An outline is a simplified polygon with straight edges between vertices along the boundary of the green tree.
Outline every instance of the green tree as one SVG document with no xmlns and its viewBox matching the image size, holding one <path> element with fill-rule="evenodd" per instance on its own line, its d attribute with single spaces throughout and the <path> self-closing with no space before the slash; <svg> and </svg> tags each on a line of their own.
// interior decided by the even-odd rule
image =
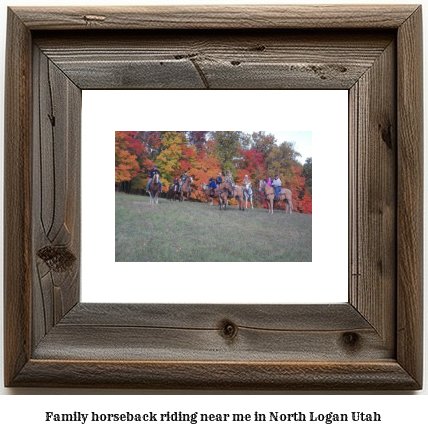
<svg viewBox="0 0 428 434">
<path fill-rule="evenodd" d="M 265 157 L 269 154 L 271 150 L 275 148 L 276 144 L 276 140 L 275 136 L 271 134 L 266 134 L 263 130 L 258 132 L 253 132 L 251 138 L 251 148 L 260 151 Z"/>
<path fill-rule="evenodd" d="M 303 166 L 302 174 L 305 178 L 305 186 L 309 191 L 312 196 L 312 157 L 308 157 L 310 158 L 307 158 L 304 165 Z"/>
<path fill-rule="evenodd" d="M 215 149 L 220 163 L 223 171 L 230 170 L 233 175 L 235 175 L 236 171 L 234 163 L 234 158 L 240 157 L 239 153 L 239 149 L 241 149 L 241 143 L 242 133 L 239 131 L 216 131 L 212 133 L 212 137 L 216 144 Z"/>
<path fill-rule="evenodd" d="M 272 176 L 276 173 L 282 173 L 283 176 L 290 177 L 293 175 L 292 168 L 297 166 L 301 167 L 301 165 L 298 161 L 297 158 L 301 156 L 294 148 L 294 142 L 284 142 L 277 146 L 273 147 L 269 152 L 266 158 L 266 168 L 268 175 Z"/>
</svg>

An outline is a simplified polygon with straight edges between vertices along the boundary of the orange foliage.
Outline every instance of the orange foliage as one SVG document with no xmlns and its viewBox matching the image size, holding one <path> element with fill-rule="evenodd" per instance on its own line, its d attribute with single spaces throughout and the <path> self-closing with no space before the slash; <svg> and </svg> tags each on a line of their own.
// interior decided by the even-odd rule
<svg viewBox="0 0 428 434">
<path fill-rule="evenodd" d="M 136 188 L 144 188 L 149 172 L 156 163 L 159 168 L 165 193 L 175 177 L 180 177 L 186 170 L 193 179 L 192 199 L 205 202 L 207 198 L 202 190 L 202 183 L 208 183 L 210 178 L 215 179 L 221 168 L 222 164 L 216 152 L 218 144 L 207 136 L 208 132 L 152 131 L 118 131 L 116 135 L 116 153 L 115 176 L 116 183 L 127 181 L 132 181 Z M 258 180 L 267 178 L 266 157 L 264 153 L 255 148 L 238 150 L 238 156 L 234 161 L 235 182 L 241 186 L 245 175 L 249 176 L 255 192 L 255 206 L 266 206 L 263 199 L 257 191 Z M 292 191 L 294 207 L 296 212 L 312 214 L 312 197 L 309 189 L 305 187 L 306 180 L 302 173 L 303 166 L 295 160 L 288 161 L 278 167 L 278 172 L 284 187 Z M 237 205 L 233 198 L 229 204 Z"/>
</svg>

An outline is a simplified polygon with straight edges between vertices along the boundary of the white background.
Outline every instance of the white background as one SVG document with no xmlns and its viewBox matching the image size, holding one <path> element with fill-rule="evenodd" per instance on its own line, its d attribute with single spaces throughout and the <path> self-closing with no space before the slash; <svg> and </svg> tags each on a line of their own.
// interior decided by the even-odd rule
<svg viewBox="0 0 428 434">
<path fill-rule="evenodd" d="M 5 433 L 25 429 L 35 432 L 51 432 L 76 433 L 79 429 L 94 433 L 94 425 L 79 425 L 72 423 L 47 425 L 44 421 L 44 411 L 70 412 L 77 411 L 89 412 L 94 411 L 115 412 L 128 410 L 135 412 L 168 410 L 173 411 L 237 412 L 246 413 L 254 410 L 291 412 L 292 411 L 322 411 L 349 412 L 353 411 L 380 412 L 383 416 L 383 422 L 379 425 L 374 424 L 316 425 L 317 432 L 347 432 L 352 433 L 404 432 L 422 432 L 427 426 L 426 414 L 428 374 L 425 367 L 425 389 L 405 397 L 403 392 L 385 396 L 381 393 L 360 393 L 355 392 L 340 394 L 295 394 L 286 391 L 278 392 L 261 396 L 261 392 L 254 396 L 244 396 L 232 391 L 228 393 L 209 391 L 201 396 L 195 396 L 190 391 L 179 397 L 171 390 L 168 397 L 161 392 L 146 397 L 144 391 L 112 391 L 73 389 L 9 389 L 1 388 L 3 381 L 1 371 L 0 376 L 0 427 Z M 206 426 L 170 425 L 164 427 L 105 424 L 100 428 L 106 433 L 126 429 L 127 432 L 161 432 L 173 429 L 177 432 L 186 432 L 199 430 L 204 433 L 217 432 L 236 432 L 237 428 L 262 430 L 266 432 L 314 432 L 313 425 L 248 425 L 243 428 L 233 424 L 220 426 L 214 423 Z M 65 5 L 69 4 L 92 5 L 120 4 L 119 0 L 78 0 L 71 2 L 49 1 L 45 0 L 19 1 L 9 0 L 8 5 Z M 0 9 L 1 36 L 0 57 L 0 76 L 4 78 L 4 41 L 6 25 L 6 10 L 4 6 Z M 387 1 L 379 0 L 364 2 L 353 0 L 352 3 L 395 3 L 391 0 Z M 324 1 L 309 0 L 298 2 L 302 4 L 327 3 Z M 3 123 L 0 123 L 0 142 L 3 147 Z M 126 4 L 144 4 L 144 1 L 127 0 Z M 428 44 L 425 36 L 424 59 L 428 59 L 427 50 Z M 163 1 L 163 4 L 180 4 L 186 1 L 170 1 Z M 234 3 L 261 3 L 248 0 L 235 0 Z M 187 4 L 202 3 L 219 3 L 215 1 L 192 2 L 187 0 Z M 425 85 L 424 102 L 428 101 L 427 86 Z M 428 24 L 425 12 L 424 17 L 424 28 L 428 30 Z M 0 336 L 3 336 L 3 324 L 0 320 Z M 0 85 L 0 100 L 3 100 L 3 89 Z M 3 152 L 0 153 L 1 171 L 3 162 Z M 0 104 L 0 114 L 3 119 L 3 105 Z M 2 315 L 2 302 L 0 298 L 0 315 Z M 350 2 L 333 1 L 329 3 L 348 3 Z M 397 3 L 415 3 L 403 0 Z M 424 64 L 425 76 L 428 67 Z M 0 364 L 4 356 L 0 353 Z M 427 329 L 425 335 L 425 343 L 428 335 Z M 160 4 L 153 0 L 150 4 Z M 34 394 L 43 396 L 24 396 Z M 94 397 L 90 394 L 104 395 Z M 274 0 L 267 3 L 279 3 Z M 425 312 L 428 310 L 425 300 Z M 423 110 L 427 117 L 428 110 Z M 4 246 L 1 241 L 0 250 Z M 117 394 L 125 395 L 119 398 Z"/>
<path fill-rule="evenodd" d="M 82 158 L 83 164 L 82 217 L 82 302 L 253 303 L 335 303 L 347 301 L 348 281 L 348 199 L 348 148 L 348 92 L 343 90 L 329 91 L 203 91 L 83 91 L 83 133 Z M 115 193 L 112 187 L 114 159 L 114 130 L 121 131 L 170 130 L 174 131 L 209 130 L 254 130 L 312 131 L 313 183 L 313 223 L 312 262 L 292 263 L 222 263 L 223 282 L 218 281 L 215 270 L 218 265 L 205 262 L 193 263 L 161 263 L 115 262 Z M 96 201 L 93 189 L 83 187 L 93 185 L 94 163 L 96 161 Z M 203 108 L 194 110 L 194 101 L 200 101 Z M 332 171 L 328 168 L 332 161 L 336 162 Z M 99 267 L 94 267 L 93 258 L 98 260 Z M 266 225 L 271 216 L 266 213 Z M 240 101 L 237 106 L 230 101 Z M 287 233 L 277 234 L 286 238 Z"/>
</svg>

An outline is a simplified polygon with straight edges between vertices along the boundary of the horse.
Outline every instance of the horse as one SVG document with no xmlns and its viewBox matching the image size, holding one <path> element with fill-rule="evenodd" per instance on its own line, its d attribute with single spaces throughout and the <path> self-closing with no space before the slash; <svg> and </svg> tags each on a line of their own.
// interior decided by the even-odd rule
<svg viewBox="0 0 428 434">
<path fill-rule="evenodd" d="M 253 199 L 254 193 L 252 188 L 251 183 L 245 183 L 243 187 L 243 194 L 245 201 L 246 205 L 245 206 L 247 210 L 248 206 L 248 200 L 250 200 L 251 207 L 253 210 Z"/>
<path fill-rule="evenodd" d="M 213 205 L 214 200 L 214 196 L 211 195 L 211 191 L 212 189 L 208 187 L 209 186 L 205 183 L 202 183 L 201 186 L 204 193 L 206 197 L 207 203 L 209 206 Z"/>
<path fill-rule="evenodd" d="M 275 193 L 275 189 L 267 184 L 264 180 L 260 180 L 259 183 L 259 192 L 263 192 L 265 195 L 266 200 L 268 204 L 268 213 L 272 213 L 273 215 L 273 208 Z"/>
<path fill-rule="evenodd" d="M 240 186 L 235 186 L 233 190 L 233 197 L 237 200 L 239 208 L 239 210 L 245 211 L 244 204 L 243 206 L 244 198 L 244 188 Z"/>
<path fill-rule="evenodd" d="M 218 194 L 220 210 L 224 207 L 224 210 L 226 210 L 228 202 L 228 199 L 229 191 L 231 188 L 231 184 L 228 182 L 223 182 L 219 185 L 218 190 Z"/>
<path fill-rule="evenodd" d="M 292 193 L 289 189 L 283 188 L 282 188 L 279 195 L 279 201 L 284 201 L 285 207 L 285 211 L 287 214 L 287 209 L 290 214 L 292 213 L 294 208 L 292 200 Z"/>
<path fill-rule="evenodd" d="M 150 204 L 154 204 L 153 203 L 157 204 L 158 202 L 158 196 L 160 192 L 160 188 L 159 175 L 157 172 L 153 177 L 150 185 L 149 192 L 150 200 Z"/>
<path fill-rule="evenodd" d="M 183 183 L 180 190 L 180 200 L 181 202 L 184 201 L 184 196 L 186 193 L 187 199 L 189 202 L 190 200 L 191 191 L 190 187 L 193 183 L 193 179 L 192 177 L 188 177 Z"/>
<path fill-rule="evenodd" d="M 168 199 L 171 200 L 173 199 L 175 201 L 180 194 L 178 190 L 178 185 L 176 184 L 171 184 L 168 191 Z"/>
</svg>

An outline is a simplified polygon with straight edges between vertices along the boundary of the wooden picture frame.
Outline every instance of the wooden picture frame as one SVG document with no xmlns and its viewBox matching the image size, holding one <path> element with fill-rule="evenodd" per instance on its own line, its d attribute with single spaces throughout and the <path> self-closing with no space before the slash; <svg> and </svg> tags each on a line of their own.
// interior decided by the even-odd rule
<svg viewBox="0 0 428 434">
<path fill-rule="evenodd" d="M 5 159 L 5 386 L 218 389 L 366 389 L 420 389 L 422 385 L 422 265 L 423 175 L 422 78 L 422 6 L 406 5 L 329 6 L 290 6 L 124 7 L 10 8 L 8 12 L 6 78 Z M 349 302 L 335 305 L 256 305 L 86 304 L 80 302 L 80 133 L 81 89 L 167 89 L 349 89 Z"/>
</svg>

